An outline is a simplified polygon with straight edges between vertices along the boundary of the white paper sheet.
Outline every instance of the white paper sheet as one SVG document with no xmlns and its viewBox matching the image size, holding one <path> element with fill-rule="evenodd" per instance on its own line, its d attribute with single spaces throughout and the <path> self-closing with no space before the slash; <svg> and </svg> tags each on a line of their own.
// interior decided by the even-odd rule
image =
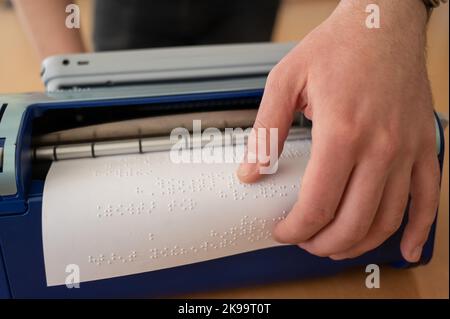
<svg viewBox="0 0 450 319">
<path fill-rule="evenodd" d="M 271 237 L 271 231 L 276 222 L 283 219 L 296 200 L 304 170 L 309 157 L 310 141 L 287 142 L 280 161 L 277 174 L 264 176 L 264 180 L 254 185 L 241 184 L 235 175 L 237 164 L 172 164 L 168 152 L 61 161 L 53 163 L 46 179 L 44 191 L 42 219 L 43 244 L 47 286 L 65 284 L 67 265 L 78 264 L 81 282 L 134 274 L 203 261 L 279 245 Z"/>
</svg>

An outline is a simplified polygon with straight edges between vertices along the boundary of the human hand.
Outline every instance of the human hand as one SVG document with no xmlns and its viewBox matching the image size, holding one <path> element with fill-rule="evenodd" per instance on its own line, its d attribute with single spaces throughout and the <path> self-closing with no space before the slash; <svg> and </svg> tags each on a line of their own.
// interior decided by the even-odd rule
<svg viewBox="0 0 450 319">
<path fill-rule="evenodd" d="M 273 235 L 280 242 L 297 244 L 312 254 L 339 259 L 355 257 L 379 246 L 398 229 L 402 221 L 409 193 L 411 197 L 408 221 L 401 242 L 401 251 L 405 259 L 411 262 L 418 261 L 435 216 L 439 197 L 439 168 L 435 148 L 436 142 L 431 93 L 425 63 L 425 45 L 426 11 L 421 1 L 349 0 L 340 3 L 332 15 L 313 31 L 270 71 L 254 128 L 278 128 L 278 150 L 280 154 L 295 112 L 302 111 L 313 123 L 311 157 L 302 181 L 299 197 L 286 219 L 276 225 Z M 239 168 L 238 176 L 242 182 L 253 183 L 261 177 L 259 167 L 264 164 L 243 162 Z M 381 29 L 367 29 L 365 8 L 368 3 L 378 3 L 381 14 Z M 253 135 L 256 144 L 261 143 L 257 135 Z"/>
</svg>

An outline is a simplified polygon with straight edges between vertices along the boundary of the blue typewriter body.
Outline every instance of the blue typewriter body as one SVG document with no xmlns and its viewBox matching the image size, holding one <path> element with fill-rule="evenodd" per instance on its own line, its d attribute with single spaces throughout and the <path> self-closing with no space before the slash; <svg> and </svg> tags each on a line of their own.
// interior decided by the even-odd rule
<svg viewBox="0 0 450 319">
<path fill-rule="evenodd" d="M 339 261 L 314 256 L 295 246 L 284 246 L 259 250 L 208 261 L 138 274 L 81 283 L 79 288 L 68 288 L 64 285 L 48 287 L 46 281 L 42 235 L 42 200 L 45 175 L 35 173 L 37 164 L 33 161 L 32 140 L 39 119 L 50 114 L 72 114 L 74 110 L 86 112 L 93 110 L 93 116 L 102 116 L 125 108 L 130 111 L 144 107 L 148 113 L 153 109 L 176 106 L 182 113 L 183 108 L 195 109 L 213 101 L 225 101 L 227 105 L 239 105 L 237 101 L 254 99 L 256 108 L 263 92 L 265 77 L 197 81 L 182 84 L 172 83 L 152 85 L 141 85 L 56 92 L 9 95 L 0 95 L 0 138 L 1 158 L 0 181 L 0 298 L 83 298 L 160 297 L 178 294 L 292 280 L 309 277 L 329 275 L 347 268 L 375 263 L 406 267 L 411 266 L 402 258 L 399 247 L 403 226 L 388 240 L 378 248 L 355 259 Z M 437 142 L 437 156 L 442 167 L 444 147 L 443 128 L 436 116 Z M 435 227 L 433 226 L 419 264 L 425 264 L 432 258 Z"/>
</svg>

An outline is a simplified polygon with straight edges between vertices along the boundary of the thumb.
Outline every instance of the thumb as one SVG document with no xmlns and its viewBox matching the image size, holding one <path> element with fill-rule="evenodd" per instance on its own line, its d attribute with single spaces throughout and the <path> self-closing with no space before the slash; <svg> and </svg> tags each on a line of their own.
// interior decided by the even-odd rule
<svg viewBox="0 0 450 319">
<path fill-rule="evenodd" d="M 296 111 L 301 93 L 306 81 L 302 80 L 298 78 L 298 72 L 293 72 L 287 67 L 280 62 L 270 73 L 267 79 L 263 96 L 252 131 L 249 137 L 244 161 L 240 164 L 237 175 L 241 182 L 250 183 L 257 181 L 262 174 L 273 173 L 275 172 L 268 168 L 268 164 L 273 165 L 272 160 L 277 161 L 281 153 Z M 266 159 L 270 157 L 270 164 Z M 290 73 L 294 73 L 294 76 L 290 76 Z"/>
</svg>

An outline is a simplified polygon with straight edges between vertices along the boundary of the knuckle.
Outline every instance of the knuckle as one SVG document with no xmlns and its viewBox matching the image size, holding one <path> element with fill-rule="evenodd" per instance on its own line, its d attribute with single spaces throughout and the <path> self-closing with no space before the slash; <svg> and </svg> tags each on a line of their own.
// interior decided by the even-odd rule
<svg viewBox="0 0 450 319">
<path fill-rule="evenodd" d="M 412 138 L 411 140 L 405 141 L 402 146 L 401 149 L 401 154 L 403 158 L 410 158 L 414 157 L 417 151 L 417 147 L 416 143 Z"/>
<path fill-rule="evenodd" d="M 329 133 L 327 141 L 328 141 L 327 147 L 340 151 L 344 150 L 348 153 L 355 154 L 360 144 L 360 138 L 361 134 L 358 134 L 350 125 L 344 124 L 336 127 Z"/>
<path fill-rule="evenodd" d="M 257 138 L 259 137 L 258 130 L 260 128 L 268 128 L 268 123 L 266 119 L 261 116 L 258 116 L 255 120 L 254 124 L 254 128 L 252 132 L 253 136 Z"/>
<path fill-rule="evenodd" d="M 364 224 L 355 224 L 349 228 L 341 234 L 341 240 L 344 244 L 348 245 L 352 245 L 355 244 L 360 241 L 366 236 L 368 229 L 368 227 Z"/>
<path fill-rule="evenodd" d="M 401 155 L 402 151 L 401 139 L 397 135 L 386 132 L 381 132 L 383 133 L 378 133 L 375 140 L 369 148 L 369 152 L 368 154 L 371 159 L 379 165 L 381 169 L 386 169 L 390 167 L 396 159 L 397 160 Z"/>
<path fill-rule="evenodd" d="M 421 202 L 421 207 L 425 210 L 429 211 L 431 213 L 426 215 L 428 216 L 432 216 L 430 215 L 434 214 L 438 207 L 439 203 L 439 191 L 438 186 L 435 187 L 437 188 L 432 190 L 430 189 L 426 192 L 421 193 L 417 194 L 417 191 L 413 196 L 413 200 L 418 201 L 416 202 Z"/>
<path fill-rule="evenodd" d="M 385 162 L 390 162 L 396 158 L 400 152 L 401 146 L 400 138 L 397 136 L 393 134 L 383 133 L 381 137 L 380 138 L 379 145 L 377 145 L 377 151 L 383 156 L 381 157 L 385 159 Z"/>
<path fill-rule="evenodd" d="M 379 227 L 379 233 L 385 238 L 387 238 L 394 234 L 400 227 L 402 220 L 402 218 L 397 218 L 396 216 L 396 219 L 394 221 L 390 222 L 386 222 L 382 223 Z"/>
<path fill-rule="evenodd" d="M 267 91 L 278 90 L 283 87 L 282 86 L 283 78 L 283 74 L 282 65 L 278 64 L 272 68 L 267 77 L 265 86 Z"/>
<path fill-rule="evenodd" d="M 432 226 L 435 221 L 436 217 L 436 214 L 434 210 L 432 211 L 431 211 L 425 215 L 424 214 L 423 221 L 422 225 L 424 229 L 428 229 Z"/>
<path fill-rule="evenodd" d="M 334 214 L 331 210 L 323 208 L 316 208 L 316 209 L 304 215 L 304 221 L 307 227 L 313 227 L 322 226 L 327 224 L 334 218 Z"/>
<path fill-rule="evenodd" d="M 426 147 L 430 147 L 431 151 L 435 149 L 436 137 L 436 133 L 434 127 L 430 128 L 432 129 L 427 130 L 423 130 L 422 137 L 422 142 L 425 146 Z"/>
<path fill-rule="evenodd" d="M 336 242 L 338 242 L 346 246 L 350 246 L 354 244 L 358 241 L 358 234 L 352 233 L 354 232 L 342 232 L 344 233 L 340 234 L 339 238 L 337 238 Z"/>
<path fill-rule="evenodd" d="M 301 242 L 307 239 L 299 226 L 299 224 L 295 222 L 288 222 L 284 222 L 283 232 L 278 231 L 277 236 L 279 238 L 285 238 L 284 242 L 288 242 L 292 244 L 296 244 Z"/>
<path fill-rule="evenodd" d="M 405 211 L 407 207 L 407 199 L 406 197 L 405 201 L 401 200 L 395 203 L 392 203 L 392 207 L 387 211 L 385 215 L 386 217 L 385 219 L 380 221 L 382 225 L 387 224 L 394 224 L 399 225 L 402 223 L 405 213 Z"/>
</svg>

